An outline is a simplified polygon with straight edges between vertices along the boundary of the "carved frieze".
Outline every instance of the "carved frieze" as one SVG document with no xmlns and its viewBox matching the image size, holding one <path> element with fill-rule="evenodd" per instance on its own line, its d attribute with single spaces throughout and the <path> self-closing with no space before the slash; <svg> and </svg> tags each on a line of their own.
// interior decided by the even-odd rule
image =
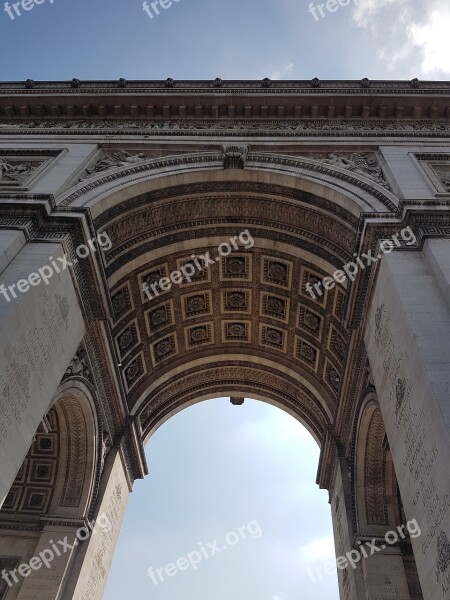
<svg viewBox="0 0 450 600">
<path fill-rule="evenodd" d="M 229 144 L 222 147 L 224 158 L 224 169 L 244 169 L 246 160 L 247 158 L 248 150 L 247 146 L 233 145 Z"/>
<path fill-rule="evenodd" d="M 197 132 L 201 135 L 209 132 L 217 134 L 230 132 L 249 133 L 272 133 L 283 136 L 303 135 L 320 132 L 338 132 L 343 135 L 355 136 L 377 132 L 396 132 L 406 134 L 443 136 L 450 131 L 450 123 L 444 120 L 433 121 L 409 120 L 393 120 L 379 119 L 369 120 L 359 119 L 345 120 L 341 119 L 269 120 L 227 120 L 220 121 L 208 119 L 198 120 L 187 120 L 179 119 L 171 121 L 161 120 L 92 120 L 88 121 L 67 119 L 55 120 L 45 120 L 15 121 L 3 120 L 0 124 L 0 134 L 4 134 L 9 131 L 26 130 L 58 131 L 65 134 L 89 131 L 95 133 L 104 130 L 121 132 L 126 131 L 142 131 L 167 135 L 171 133 L 177 134 L 181 131 Z"/>
<path fill-rule="evenodd" d="M 59 155 L 60 151 L 28 150 L 0 150 L 0 189 L 15 190 L 19 191 L 28 189 L 30 185 L 49 165 L 55 157 Z"/>
<path fill-rule="evenodd" d="M 385 188 L 390 189 L 388 183 L 385 178 L 381 167 L 374 153 L 338 153 L 330 153 L 326 155 L 317 154 L 312 157 L 325 164 L 347 170 L 356 175 L 360 175 L 371 180 Z"/>
<path fill-rule="evenodd" d="M 434 192 L 438 194 L 446 194 L 450 193 L 450 152 L 447 154 L 416 154 L 415 157 L 418 161 L 428 180 L 431 184 Z"/>
<path fill-rule="evenodd" d="M 115 169 L 145 162 L 147 158 L 146 154 L 141 152 L 133 154 L 125 150 L 117 150 L 109 154 L 106 154 L 96 161 L 92 167 L 86 169 L 86 175 L 79 180 L 81 181 L 85 181 L 97 175 L 97 174 L 106 172 Z"/>
<path fill-rule="evenodd" d="M 81 346 L 75 355 L 65 373 L 64 378 L 75 377 L 81 377 L 86 379 L 92 382 L 91 372 L 87 355 L 85 349 Z"/>
</svg>

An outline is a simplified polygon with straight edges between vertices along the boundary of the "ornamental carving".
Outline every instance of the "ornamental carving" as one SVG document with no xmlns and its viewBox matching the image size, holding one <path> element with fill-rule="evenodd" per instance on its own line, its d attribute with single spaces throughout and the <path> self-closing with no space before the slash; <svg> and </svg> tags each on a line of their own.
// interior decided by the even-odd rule
<svg viewBox="0 0 450 600">
<path fill-rule="evenodd" d="M 287 376 L 281 378 L 279 373 L 275 372 L 271 369 L 258 369 L 239 364 L 227 366 L 221 366 L 200 370 L 198 368 L 186 373 L 170 383 L 166 382 L 161 387 L 141 410 L 140 417 L 144 434 L 152 424 L 166 412 L 172 411 L 175 407 L 189 399 L 191 394 L 196 394 L 199 390 L 203 393 L 212 386 L 216 389 L 235 387 L 238 396 L 245 395 L 242 382 L 247 382 L 256 390 L 264 390 L 264 394 L 273 394 L 279 401 L 283 401 L 286 406 L 290 406 L 297 412 L 301 412 L 313 430 L 321 439 L 327 418 L 323 410 L 309 390 L 299 383 L 295 383 Z"/>
<path fill-rule="evenodd" d="M 244 291 L 225 291 L 225 308 L 230 311 L 239 310 L 244 310 L 248 308 L 248 294 Z"/>
<path fill-rule="evenodd" d="M 324 159 L 323 155 L 315 155 L 313 158 L 331 166 L 342 168 L 355 174 L 363 176 L 371 180 L 389 190 L 389 185 L 385 178 L 381 167 L 378 162 L 377 157 L 373 154 L 362 154 L 358 153 L 346 154 L 340 154 L 330 153 Z"/>
<path fill-rule="evenodd" d="M 450 565 L 450 543 L 449 539 L 447 535 L 444 531 L 441 531 L 437 539 L 437 556 L 438 556 L 436 573 L 437 581 L 439 581 L 441 574 L 446 572 Z"/>
<path fill-rule="evenodd" d="M 83 347 L 80 347 L 71 362 L 65 373 L 64 378 L 75 377 L 81 377 L 86 379 L 92 381 L 90 368 L 86 351 Z"/>
<path fill-rule="evenodd" d="M 87 457 L 88 450 L 87 431 L 87 427 L 83 411 L 80 403 L 74 396 L 70 396 L 61 401 L 61 407 L 65 418 L 67 429 L 68 454 L 66 475 L 60 501 L 61 506 L 68 507 L 79 507 L 83 492 L 87 466 L 88 466 Z"/>
<path fill-rule="evenodd" d="M 441 182 L 444 186 L 447 192 L 450 192 L 450 171 L 446 171 L 438 169 L 434 169 L 437 174 Z"/>
<path fill-rule="evenodd" d="M 0 150 L 0 188 L 4 188 L 7 190 L 14 190 L 18 192 L 27 190 L 32 181 L 40 175 L 48 166 L 52 160 L 60 154 L 59 150 L 32 149 L 28 150 L 9 149 Z"/>
<path fill-rule="evenodd" d="M 320 337 L 322 326 L 323 321 L 322 317 L 311 310 L 300 304 L 299 309 L 299 327 L 304 330 L 316 337 Z"/>
<path fill-rule="evenodd" d="M 64 120 L 3 121 L 0 125 L 0 134 L 18 130 L 58 130 L 64 134 L 83 133 L 87 130 L 93 132 L 104 130 L 121 132 L 128 131 L 142 131 L 165 135 L 169 132 L 187 131 L 225 133 L 229 131 L 264 133 L 272 132 L 281 136 L 304 134 L 322 132 L 338 132 L 343 135 L 354 136 L 367 136 L 374 132 L 399 132 L 420 134 L 425 137 L 445 137 L 450 130 L 450 123 L 444 120 L 425 121 L 417 120 L 406 120 L 402 121 L 379 119 L 370 120 L 357 119 L 349 120 L 335 119 L 287 120 L 265 123 L 259 122 L 230 120 L 220 124 L 217 120 L 197 120 L 185 121 L 181 119 L 172 121 L 124 120 L 92 120 L 88 121 L 64 119 Z"/>
<path fill-rule="evenodd" d="M 230 145 L 224 145 L 223 148 L 224 159 L 223 160 L 224 169 L 244 169 L 246 160 L 247 159 L 248 149 L 246 146 Z"/>
<path fill-rule="evenodd" d="M 22 561 L 22 556 L 0 556 L 0 572 L 8 574 L 10 572 L 18 568 Z M 0 599 L 4 600 L 9 589 L 8 585 L 5 578 L 0 578 Z"/>
<path fill-rule="evenodd" d="M 0 185 L 11 184 L 19 184 L 26 180 L 36 167 L 36 166 L 29 162 L 24 163 L 19 161 L 8 160 L 0 157 Z"/>
<path fill-rule="evenodd" d="M 83 181 L 92 177 L 99 173 L 122 167 L 126 167 L 131 165 L 140 163 L 148 160 L 145 154 L 141 152 L 134 154 L 132 154 L 124 150 L 118 150 L 109 155 L 106 155 L 95 163 L 94 168 L 87 168 L 86 171 L 87 175 L 79 181 Z"/>
<path fill-rule="evenodd" d="M 380 410 L 376 409 L 371 419 L 368 430 L 365 452 L 364 474 L 364 487 L 366 518 L 368 525 L 387 525 L 388 521 L 386 495 L 386 451 L 383 444 L 385 435 L 385 430 L 382 416 Z"/>
</svg>

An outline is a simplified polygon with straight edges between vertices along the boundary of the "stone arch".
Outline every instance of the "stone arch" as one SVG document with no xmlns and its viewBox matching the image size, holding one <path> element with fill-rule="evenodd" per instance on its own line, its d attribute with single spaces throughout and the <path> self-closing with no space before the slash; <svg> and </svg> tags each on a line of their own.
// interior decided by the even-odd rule
<svg viewBox="0 0 450 600">
<path fill-rule="evenodd" d="M 97 418 L 91 407 L 91 394 L 83 384 L 68 381 L 61 385 L 39 427 L 34 437 L 33 443 L 11 489 L 16 490 L 14 498 L 9 494 L 1 510 L 7 512 L 13 507 L 18 510 L 20 505 L 25 512 L 31 511 L 38 519 L 47 514 L 57 517 L 75 517 L 82 518 L 88 513 L 93 494 L 95 474 L 98 462 L 97 452 L 98 446 L 98 429 Z M 42 501 L 38 505 L 38 497 L 33 498 L 33 491 L 24 489 L 33 481 L 38 487 L 40 479 L 44 488 L 48 489 L 48 494 L 41 493 Z M 33 464 L 40 460 L 35 457 L 41 457 L 43 464 Z M 30 498 L 31 505 L 25 502 L 25 496 Z"/>
<path fill-rule="evenodd" d="M 399 501 L 398 487 L 381 411 L 374 392 L 369 392 L 362 405 L 358 422 L 355 463 L 356 477 L 355 492 L 358 529 L 361 535 L 382 535 L 389 529 L 395 528 L 403 522 Z"/>
<path fill-rule="evenodd" d="M 0 572 L 5 568 L 7 573 L 28 562 L 42 550 L 52 547 L 48 539 L 61 540 L 75 528 L 84 525 L 95 506 L 99 475 L 99 424 L 92 393 L 82 381 L 67 380 L 61 384 L 37 430 L 30 448 L 13 483 L 0 512 Z M 30 580 L 16 574 L 17 582 L 11 576 L 8 581 L 14 585 L 8 588 L 5 578 L 0 585 L 0 597 L 4 600 L 13 600 L 34 585 Z M 69 562 L 71 554 L 63 558 Z"/>
<path fill-rule="evenodd" d="M 218 359 L 216 364 L 206 363 L 188 368 L 182 373 L 177 373 L 161 382 L 156 382 L 156 387 L 150 392 L 152 401 L 144 403 L 138 413 L 144 444 L 159 426 L 173 415 L 187 407 L 201 401 L 220 396 L 241 397 L 250 397 L 277 406 L 301 422 L 321 446 L 326 428 L 330 425 L 332 418 L 330 410 L 322 400 L 316 390 L 308 386 L 292 373 L 282 372 L 267 360 L 263 360 L 260 364 L 249 360 L 238 360 L 231 355 L 226 361 Z"/>
<path fill-rule="evenodd" d="M 253 182 L 288 187 L 320 197 L 332 199 L 334 203 L 351 211 L 355 214 L 362 212 L 394 212 L 398 205 L 398 199 L 390 190 L 361 173 L 350 172 L 342 167 L 327 164 L 314 158 L 296 157 L 279 153 L 248 153 L 243 169 L 223 167 L 226 162 L 223 152 L 205 151 L 201 153 L 186 153 L 182 155 L 146 160 L 137 164 L 131 164 L 125 167 L 112 168 L 83 180 L 68 190 L 61 193 L 55 202 L 61 207 L 77 207 L 90 206 L 95 216 L 114 205 L 123 201 L 124 197 L 131 198 L 142 194 L 170 187 L 197 184 L 205 184 L 222 181 Z"/>
<path fill-rule="evenodd" d="M 408 593 L 410 600 L 423 600 L 416 564 L 403 506 L 391 453 L 386 434 L 382 412 L 375 391 L 369 391 L 364 397 L 360 408 L 356 430 L 354 468 L 354 508 L 356 515 L 356 538 L 354 543 L 361 543 L 369 538 L 379 548 L 376 554 L 365 559 L 364 580 L 366 589 L 370 589 L 377 584 L 383 584 L 387 594 L 394 589 L 403 589 L 404 593 Z M 397 540 L 392 545 L 386 544 L 388 532 L 390 540 Z M 384 579 L 379 577 L 380 572 L 384 572 Z"/>
<path fill-rule="evenodd" d="M 223 395 L 210 381 L 206 391 L 188 375 L 190 369 L 200 369 L 205 380 L 223 381 L 223 389 L 234 391 L 246 389 L 248 395 L 280 403 L 304 422 L 317 440 L 322 439 L 325 428 L 332 423 L 344 376 L 345 362 L 351 334 L 346 325 L 347 285 L 339 285 L 312 299 L 305 291 L 305 284 L 319 282 L 350 260 L 358 235 L 360 212 L 370 205 L 353 197 L 351 188 L 337 190 L 325 180 L 313 184 L 291 166 L 270 165 L 270 172 L 259 164 L 250 170 L 248 160 L 244 169 L 197 170 L 191 165 L 181 174 L 156 173 L 151 177 L 136 167 L 137 184 L 132 177 L 106 176 L 105 189 L 90 183 L 92 194 L 84 195 L 84 205 L 91 207 L 96 232 L 107 232 L 114 246 L 103 254 L 111 304 L 111 326 L 130 413 L 140 418 L 144 439 L 155 426 L 158 406 L 166 405 L 160 413 L 163 419 L 197 394 L 203 397 Z M 221 244 L 245 229 L 252 234 L 253 245 L 245 248 L 243 244 L 229 256 L 192 279 L 152 298 L 146 296 L 142 288 L 175 271 L 194 257 L 211 253 Z M 277 399 L 276 387 L 261 389 L 263 377 L 250 369 L 261 359 L 271 369 L 281 391 Z M 234 368 L 234 377 L 220 378 L 219 369 Z M 184 384 L 191 380 L 184 393 L 176 391 L 181 373 Z M 283 401 L 284 387 L 293 384 L 293 388 Z M 177 398 L 170 408 L 170 394 Z M 162 386 L 168 395 L 162 400 Z M 320 191 L 321 196 L 305 189 Z"/>
<path fill-rule="evenodd" d="M 52 407 L 58 415 L 60 425 L 61 453 L 59 459 L 59 471 L 55 489 L 54 508 L 61 515 L 84 517 L 88 516 L 94 502 L 102 463 L 101 424 L 99 420 L 92 392 L 84 383 L 74 380 L 66 380 L 61 384 L 53 401 Z"/>
</svg>

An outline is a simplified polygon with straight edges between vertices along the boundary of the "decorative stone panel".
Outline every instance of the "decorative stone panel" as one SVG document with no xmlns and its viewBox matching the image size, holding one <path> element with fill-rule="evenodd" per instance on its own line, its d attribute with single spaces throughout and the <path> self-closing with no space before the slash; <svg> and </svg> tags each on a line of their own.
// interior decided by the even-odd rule
<svg viewBox="0 0 450 600">
<path fill-rule="evenodd" d="M 328 348 L 332 351 L 334 355 L 341 363 L 344 361 L 347 351 L 347 346 L 346 342 L 342 336 L 338 332 L 336 328 L 330 325 L 329 338 L 329 343 Z"/>
<path fill-rule="evenodd" d="M 419 162 L 419 164 L 434 190 L 437 195 L 450 194 L 450 153 L 446 154 L 443 153 L 439 154 L 416 154 L 415 157 Z"/>
<path fill-rule="evenodd" d="M 123 375 L 124 381 L 127 391 L 130 391 L 146 373 L 145 365 L 142 351 L 131 362 L 124 367 L 123 371 Z"/>
<path fill-rule="evenodd" d="M 292 263 L 283 260 L 266 257 L 262 257 L 263 263 L 262 282 L 289 290 L 291 287 L 292 267 Z"/>
<path fill-rule="evenodd" d="M 51 409 L 47 416 L 48 424 L 51 431 L 47 433 L 39 429 L 15 479 L 0 511 L 0 521 L 2 513 L 23 513 L 39 515 L 46 512 L 51 501 L 56 483 L 57 466 L 60 449 L 58 418 L 54 409 Z"/>
<path fill-rule="evenodd" d="M 251 281 L 251 270 L 252 258 L 250 254 L 233 254 L 223 258 L 221 262 L 221 275 L 222 279 L 237 279 Z"/>
<path fill-rule="evenodd" d="M 286 346 L 287 336 L 285 331 L 281 329 L 272 326 L 261 324 L 260 327 L 260 341 L 261 345 L 276 349 L 285 352 L 286 350 Z"/>
<path fill-rule="evenodd" d="M 251 292 L 247 290 L 241 289 L 222 290 L 222 303 L 221 308 L 222 312 L 249 312 L 250 308 L 250 296 Z"/>
<path fill-rule="evenodd" d="M 131 323 L 121 330 L 119 334 L 115 336 L 115 340 L 118 353 L 121 362 L 123 362 L 126 358 L 140 343 L 140 336 L 138 328 L 137 321 L 136 320 Z"/>
<path fill-rule="evenodd" d="M 261 315 L 271 317 L 282 321 L 287 322 L 289 315 L 289 299 L 274 294 L 262 293 L 261 296 Z"/>
<path fill-rule="evenodd" d="M 319 353 L 318 349 L 308 342 L 300 337 L 296 336 L 295 349 L 295 356 L 302 364 L 306 365 L 316 373 L 318 365 L 319 357 Z"/>
<path fill-rule="evenodd" d="M 144 312 L 146 323 L 146 330 L 149 337 L 159 333 L 160 331 L 169 326 L 174 324 L 173 300 L 168 300 Z"/>
<path fill-rule="evenodd" d="M 324 318 L 319 314 L 303 304 L 299 304 L 298 313 L 298 327 L 309 334 L 320 340 L 322 335 L 323 328 L 324 322 Z"/>
<path fill-rule="evenodd" d="M 189 348 L 193 348 L 205 345 L 214 343 L 213 326 L 213 322 L 208 323 L 197 325 L 192 326 L 185 329 L 185 336 L 186 346 Z"/>
<path fill-rule="evenodd" d="M 167 292 L 169 290 L 164 290 L 159 286 L 159 282 L 163 279 L 168 277 L 169 271 L 167 264 L 162 264 L 146 271 L 140 274 L 139 281 L 139 287 L 141 295 L 141 300 L 143 304 L 154 298 L 151 298 L 144 292 L 143 285 L 145 284 L 148 288 L 148 293 L 153 297 L 155 295 L 151 287 L 152 284 L 156 285 L 156 289 L 159 295 Z"/>
<path fill-rule="evenodd" d="M 223 342 L 234 342 L 251 343 L 251 323 L 248 321 L 226 321 L 228 320 L 222 322 L 223 332 Z"/>
<path fill-rule="evenodd" d="M 61 150 L 6 150 L 0 150 L 0 190 L 4 189 L 18 191 L 27 191 L 31 185 L 61 152 Z"/>
<path fill-rule="evenodd" d="M 302 267 L 301 271 L 300 286 L 300 294 L 319 305 L 326 306 L 328 295 L 328 290 L 325 289 L 322 284 L 323 278 L 318 272 Z M 315 287 L 313 287 L 311 295 L 307 290 L 306 287 L 308 283 L 312 286 L 316 284 L 320 284 L 321 296 Z"/>
<path fill-rule="evenodd" d="M 177 340 L 175 334 L 171 334 L 159 340 L 151 345 L 152 356 L 154 365 L 166 360 L 174 355 L 178 352 Z"/>
<path fill-rule="evenodd" d="M 326 357 L 324 367 L 324 381 L 332 391 L 334 395 L 337 395 L 341 385 L 342 379 L 341 370 L 336 366 L 334 366 Z"/>
<path fill-rule="evenodd" d="M 212 303 L 211 292 L 198 292 L 182 296 L 183 319 L 186 319 L 192 317 L 196 317 L 211 314 L 212 308 Z"/>
<path fill-rule="evenodd" d="M 190 265 L 194 266 L 195 272 L 189 276 L 189 281 L 186 277 L 182 279 L 180 285 L 182 287 L 191 286 L 198 283 L 201 283 L 210 281 L 211 275 L 211 267 L 208 268 L 208 266 L 203 264 L 203 261 L 191 257 L 177 260 L 177 269 L 179 272 L 183 266 Z M 198 268 L 196 260 L 200 264 L 201 268 Z"/>
<path fill-rule="evenodd" d="M 117 322 L 133 310 L 133 304 L 129 284 L 127 283 L 112 292 L 111 297 L 113 316 L 114 321 Z"/>
</svg>

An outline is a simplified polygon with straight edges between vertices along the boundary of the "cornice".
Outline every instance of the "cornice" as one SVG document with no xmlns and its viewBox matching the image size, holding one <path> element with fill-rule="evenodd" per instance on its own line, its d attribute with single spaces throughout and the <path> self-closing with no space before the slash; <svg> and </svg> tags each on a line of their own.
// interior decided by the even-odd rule
<svg viewBox="0 0 450 600">
<path fill-rule="evenodd" d="M 371 119 L 450 119 L 450 82 L 388 81 L 321 81 L 316 78 L 310 81 L 221 81 L 175 81 L 169 78 L 165 81 L 80 81 L 76 79 L 64 82 L 0 82 L 0 119 L 54 118 L 73 119 L 211 119 L 220 121 L 255 118 L 266 122 L 271 119 L 349 119 L 354 118 Z"/>
<path fill-rule="evenodd" d="M 61 81 L 35 81 L 30 79 L 23 81 L 0 82 L 0 93 L 16 93 L 37 94 L 47 91 L 54 93 L 103 93 L 107 92 L 124 95 L 139 92 L 172 94 L 184 92 L 193 93 L 210 93 L 219 94 L 234 93 L 285 93 L 289 91 L 300 91 L 304 93 L 323 94 L 331 92 L 376 94 L 389 92 L 396 93 L 413 93 L 417 94 L 450 92 L 450 81 L 388 80 L 370 80 L 366 78 L 359 80 L 320 80 L 316 78 L 309 80 L 271 80 L 267 78 L 260 80 L 222 80 L 218 77 L 214 80 L 174 80 L 170 78 L 163 80 L 128 80 L 122 79 L 116 80 L 91 80 L 83 81 L 76 79 Z"/>
</svg>

